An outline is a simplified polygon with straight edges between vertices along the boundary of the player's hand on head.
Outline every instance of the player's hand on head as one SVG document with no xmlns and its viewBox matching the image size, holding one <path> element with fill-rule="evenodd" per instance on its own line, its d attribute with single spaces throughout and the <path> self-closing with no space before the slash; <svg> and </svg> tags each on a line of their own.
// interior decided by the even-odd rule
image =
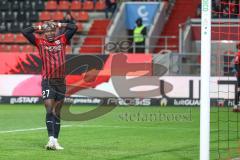
<svg viewBox="0 0 240 160">
<path fill-rule="evenodd" d="M 45 22 L 42 26 L 42 29 L 45 30 L 48 28 L 48 23 Z"/>
<path fill-rule="evenodd" d="M 55 25 L 53 26 L 57 27 L 59 22 L 53 21 L 54 20 L 50 21 L 50 24 Z"/>
<path fill-rule="evenodd" d="M 49 21 L 48 23 L 51 28 L 56 28 L 57 27 L 57 23 L 53 21 Z"/>
<path fill-rule="evenodd" d="M 43 25 L 42 26 L 43 31 L 44 30 L 48 29 L 52 29 L 53 30 L 57 28 L 57 23 L 53 21 L 45 21 Z"/>
</svg>

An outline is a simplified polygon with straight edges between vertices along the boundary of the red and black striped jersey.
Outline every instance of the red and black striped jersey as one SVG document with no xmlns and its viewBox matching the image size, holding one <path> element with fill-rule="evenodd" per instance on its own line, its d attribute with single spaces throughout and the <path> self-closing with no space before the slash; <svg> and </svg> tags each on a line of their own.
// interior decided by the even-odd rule
<svg viewBox="0 0 240 160">
<path fill-rule="evenodd" d="M 46 39 L 40 38 L 35 38 L 35 43 L 39 51 L 40 56 L 42 61 L 42 75 L 43 79 L 60 78 L 64 78 L 65 76 L 65 50 L 67 43 L 67 41 L 65 36 L 64 34 L 54 38 L 56 39 L 52 42 L 48 42 Z"/>
<path fill-rule="evenodd" d="M 29 27 L 24 29 L 22 32 L 25 37 L 34 45 L 37 46 L 42 62 L 42 75 L 43 79 L 60 78 L 65 78 L 65 49 L 67 44 L 77 30 L 77 26 L 74 24 L 67 24 L 66 28 L 65 33 L 57 37 L 55 37 L 53 42 L 50 42 L 43 38 L 39 38 L 37 37 L 33 34 L 35 31 L 33 27 Z"/>
</svg>

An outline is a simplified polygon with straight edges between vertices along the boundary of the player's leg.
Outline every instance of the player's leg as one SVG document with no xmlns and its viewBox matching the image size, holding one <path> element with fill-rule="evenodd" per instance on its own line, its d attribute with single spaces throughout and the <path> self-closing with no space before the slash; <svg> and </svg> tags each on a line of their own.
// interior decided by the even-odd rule
<svg viewBox="0 0 240 160">
<path fill-rule="evenodd" d="M 51 81 L 49 80 L 42 80 L 42 96 L 44 103 L 46 111 L 46 116 L 45 120 L 48 134 L 49 140 L 46 146 L 45 145 L 46 149 L 55 149 L 54 142 L 54 113 L 53 113 L 55 105 L 56 105 L 55 98 L 56 93 L 54 89 L 54 88 L 51 87 Z"/>
<path fill-rule="evenodd" d="M 235 98 L 234 103 L 233 111 L 237 112 L 240 111 L 239 97 L 240 95 L 240 77 L 237 77 L 237 90 L 235 94 Z"/>
<path fill-rule="evenodd" d="M 46 146 L 46 149 L 53 149 L 54 151 L 55 147 L 55 143 L 54 134 L 55 130 L 54 121 L 55 123 L 54 114 L 54 108 L 56 104 L 55 105 L 55 100 L 53 99 L 46 99 L 45 101 L 44 99 L 44 103 L 46 110 L 46 124 L 49 140 Z"/>
<path fill-rule="evenodd" d="M 63 105 L 64 100 L 59 100 L 61 101 L 56 101 L 56 104 L 54 110 L 54 118 L 55 122 L 54 129 L 55 127 L 54 134 L 54 138 L 58 138 L 60 130 L 61 120 L 60 118 L 61 114 L 61 109 Z"/>
<path fill-rule="evenodd" d="M 61 150 L 64 149 L 63 146 L 62 148 L 58 142 L 58 139 L 61 127 L 61 109 L 63 105 L 64 101 L 64 99 L 61 100 L 57 101 L 56 100 L 56 104 L 54 110 L 54 135 L 55 143 L 55 147 L 57 150 Z"/>
<path fill-rule="evenodd" d="M 66 87 L 64 79 L 61 83 L 60 81 L 56 87 L 55 86 L 56 92 L 56 105 L 54 107 L 54 130 L 55 146 L 57 150 L 60 150 L 64 148 L 60 146 L 58 142 L 58 139 L 61 126 L 61 109 L 63 105 L 66 91 Z"/>
</svg>

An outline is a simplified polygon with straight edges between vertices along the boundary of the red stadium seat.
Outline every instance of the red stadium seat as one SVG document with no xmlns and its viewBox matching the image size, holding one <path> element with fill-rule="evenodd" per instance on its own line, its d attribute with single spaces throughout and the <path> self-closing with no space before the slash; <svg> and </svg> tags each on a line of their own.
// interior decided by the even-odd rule
<svg viewBox="0 0 240 160">
<path fill-rule="evenodd" d="M 55 1 L 47 1 L 45 4 L 45 9 L 48 10 L 57 10 L 57 2 Z"/>
<path fill-rule="evenodd" d="M 72 39 L 72 43 L 75 45 L 79 45 L 80 43 L 80 37 L 78 35 L 74 35 Z M 81 31 L 77 31 L 77 32 L 81 32 L 82 30 Z M 81 23 L 81 25 L 82 25 L 82 24 Z"/>
<path fill-rule="evenodd" d="M 4 34 L 4 37 L 2 41 L 5 43 L 14 43 L 15 41 L 15 37 L 13 33 L 6 33 L 8 34 Z"/>
<path fill-rule="evenodd" d="M 103 11 L 105 9 L 105 5 L 104 1 L 97 1 L 96 4 L 95 9 L 98 11 Z"/>
<path fill-rule="evenodd" d="M 72 0 L 71 7 L 70 6 L 71 10 L 76 11 L 78 11 L 82 9 L 82 3 L 80 1 L 76 0 L 74 0 L 73 2 Z"/>
<path fill-rule="evenodd" d="M 79 21 L 84 21 L 84 22 L 89 20 L 89 16 L 88 12 L 85 12 L 83 11 L 79 13 Z"/>
<path fill-rule="evenodd" d="M 52 19 L 58 21 L 65 19 L 64 18 L 64 13 L 60 11 L 56 11 L 58 12 L 53 12 L 52 15 Z"/>
<path fill-rule="evenodd" d="M 10 47 L 11 49 L 10 45 L 5 45 L 5 52 L 11 52 Z"/>
<path fill-rule="evenodd" d="M 71 54 L 72 53 L 72 49 L 71 46 L 67 45 L 66 48 L 66 54 Z"/>
<path fill-rule="evenodd" d="M 34 47 L 31 45 L 24 45 L 22 48 L 22 52 L 26 53 L 30 53 L 34 51 Z"/>
<path fill-rule="evenodd" d="M 0 46 L 0 52 L 7 52 L 7 45 L 3 44 L 1 45 Z"/>
<path fill-rule="evenodd" d="M 94 10 L 94 5 L 93 1 L 85 1 L 83 4 L 83 10 L 87 11 L 91 11 Z"/>
<path fill-rule="evenodd" d="M 85 21 L 85 22 L 89 20 L 89 17 L 88 12 L 82 11 L 80 12 L 71 12 L 71 14 L 76 21 Z"/>
<path fill-rule="evenodd" d="M 83 24 L 81 22 L 77 22 L 76 24 L 78 28 L 77 31 L 78 32 L 82 32 L 84 28 L 83 29 Z"/>
<path fill-rule="evenodd" d="M 64 1 L 60 1 L 58 7 L 59 10 L 68 10 L 70 8 L 70 4 L 69 1 L 62 0 Z"/>
<path fill-rule="evenodd" d="M 20 52 L 20 46 L 18 45 L 9 45 L 9 51 L 12 52 Z"/>
<path fill-rule="evenodd" d="M 51 20 L 51 16 L 50 12 L 44 11 L 40 13 L 39 18 L 41 21 L 47 21 Z"/>
<path fill-rule="evenodd" d="M 77 18 L 78 20 L 78 16 L 79 12 L 72 12 L 70 13 L 75 20 L 78 21 Z"/>
<path fill-rule="evenodd" d="M 1 44 L 4 37 L 4 34 L 0 34 L 0 42 Z"/>
<path fill-rule="evenodd" d="M 16 37 L 15 42 L 18 43 L 28 43 L 28 40 L 20 33 L 15 35 L 17 36 Z"/>
</svg>

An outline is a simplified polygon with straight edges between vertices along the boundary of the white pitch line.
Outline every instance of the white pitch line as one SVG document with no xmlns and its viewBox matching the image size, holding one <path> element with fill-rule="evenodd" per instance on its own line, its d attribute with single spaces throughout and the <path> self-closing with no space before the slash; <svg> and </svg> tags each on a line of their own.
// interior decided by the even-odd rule
<svg viewBox="0 0 240 160">
<path fill-rule="evenodd" d="M 40 128 L 35 128 L 23 129 L 9 130 L 4 131 L 0 131 L 0 134 L 7 133 L 23 132 L 32 131 L 40 130 L 44 130 L 47 128 L 45 127 L 38 127 Z M 68 127 L 72 127 L 72 125 L 62 125 L 64 126 L 60 126 L 65 128 Z"/>
<path fill-rule="evenodd" d="M 142 129 L 140 128 L 149 129 L 158 129 L 167 130 L 165 129 L 174 130 L 179 130 L 179 128 L 169 128 L 171 127 L 158 128 L 156 128 L 160 126 L 137 126 L 139 127 L 131 126 L 114 126 L 108 125 L 110 126 L 104 125 L 73 125 L 73 127 L 81 127 L 85 128 L 83 127 L 90 128 L 115 128 L 130 129 Z M 184 128 L 185 131 L 185 129 L 188 130 L 200 130 L 197 128 Z"/>
<path fill-rule="evenodd" d="M 154 129 L 171 130 L 179 130 L 179 128 L 169 128 L 171 127 L 158 128 L 154 126 L 148 126 L 150 127 L 142 126 L 137 127 L 131 126 L 114 126 L 108 125 L 110 126 L 104 125 L 62 125 L 61 128 L 77 127 L 84 128 L 114 128 L 131 129 L 138 129 L 142 128 L 147 129 Z M 45 127 L 41 127 L 37 128 L 21 129 L 14 130 L 0 131 L 0 134 L 8 133 L 23 132 L 33 131 L 40 130 L 44 130 L 47 128 Z M 184 130 L 198 131 L 198 129 L 192 128 L 184 128 Z"/>
</svg>

